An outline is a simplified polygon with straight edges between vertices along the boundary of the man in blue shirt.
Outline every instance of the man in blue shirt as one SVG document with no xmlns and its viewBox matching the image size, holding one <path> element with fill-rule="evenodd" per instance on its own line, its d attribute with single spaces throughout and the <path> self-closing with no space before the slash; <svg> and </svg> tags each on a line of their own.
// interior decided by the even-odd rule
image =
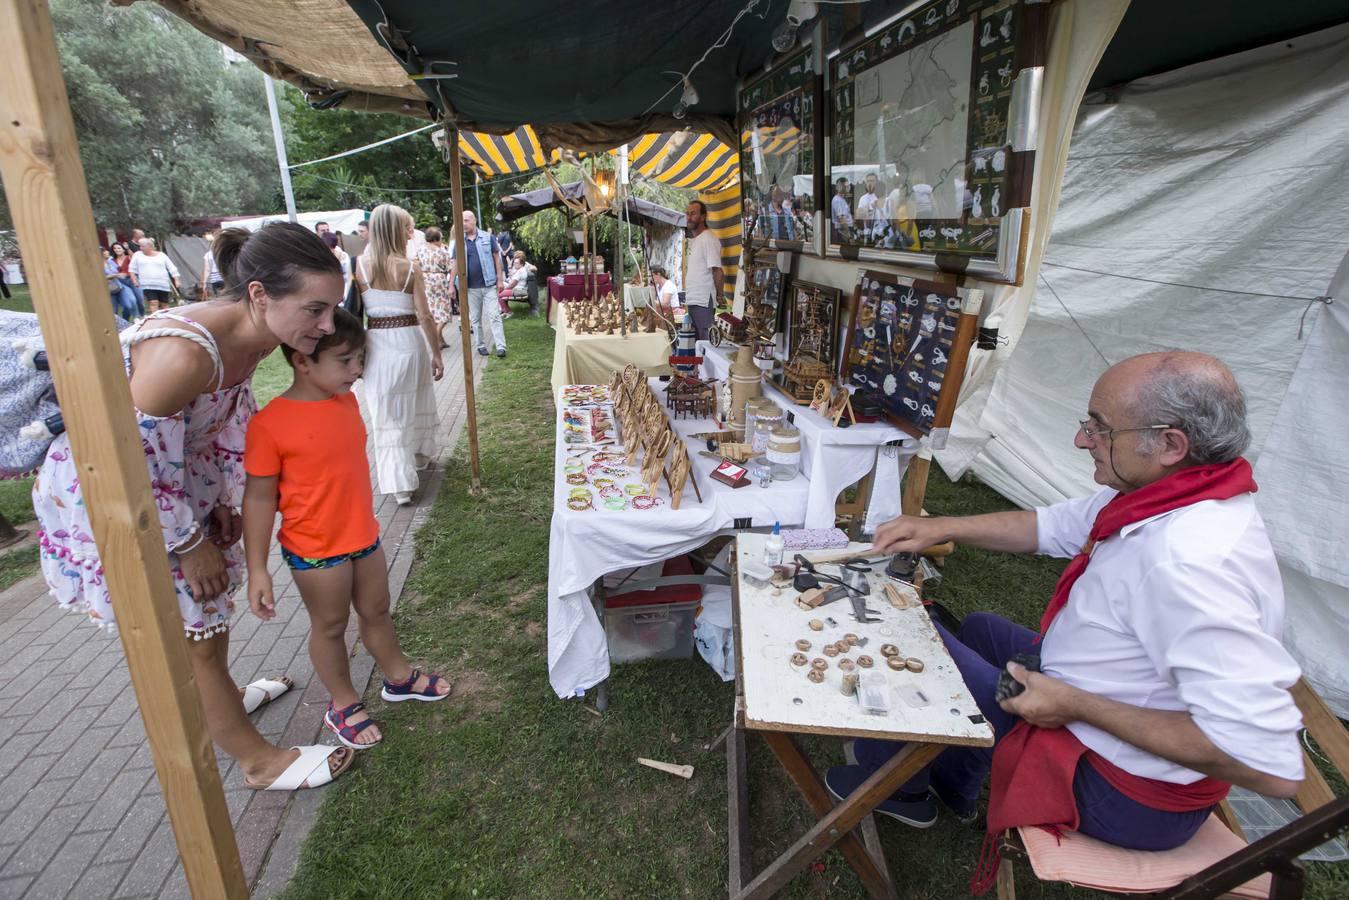
<svg viewBox="0 0 1349 900">
<path fill-rule="evenodd" d="M 468 294 L 470 321 L 476 340 L 478 353 L 484 356 L 488 355 L 483 324 L 484 313 L 496 346 L 496 355 L 500 358 L 506 356 L 507 352 L 500 307 L 495 286 L 504 282 L 499 247 L 491 235 L 478 230 L 475 213 L 466 209 L 462 215 L 465 239 Z"/>
</svg>

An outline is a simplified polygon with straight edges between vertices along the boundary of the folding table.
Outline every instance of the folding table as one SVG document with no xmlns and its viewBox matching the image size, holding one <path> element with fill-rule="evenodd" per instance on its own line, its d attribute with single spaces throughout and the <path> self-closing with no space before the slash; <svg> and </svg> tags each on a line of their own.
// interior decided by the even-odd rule
<svg viewBox="0 0 1349 900">
<path fill-rule="evenodd" d="M 835 844 L 873 897 L 897 898 L 871 818 L 872 810 L 949 745 L 992 746 L 995 735 L 978 708 L 924 608 L 916 602 L 905 609 L 894 608 L 882 592 L 883 566 L 874 567 L 866 607 L 879 622 L 856 622 L 847 599 L 807 611 L 796 606 L 797 592 L 789 587 L 779 590 L 750 586 L 739 574 L 738 559 L 761 559 L 765 536 L 741 533 L 737 539 L 732 596 L 736 638 L 737 673 L 734 721 L 727 739 L 730 896 L 737 899 L 770 897 Z M 820 821 L 756 877 L 751 871 L 745 745 L 748 730 L 760 734 Z M 841 803 L 836 803 L 793 736 L 805 733 L 904 741 L 908 745 Z M 845 655 L 855 662 L 863 654 L 872 657 L 873 667 L 852 672 L 883 672 L 890 709 L 886 715 L 868 715 L 854 698 L 842 695 L 841 656 L 824 656 L 821 649 L 851 633 L 867 643 Z M 823 683 L 813 683 L 805 676 L 811 665 L 799 666 L 792 662 L 798 640 L 810 641 L 807 659 L 824 658 L 828 664 Z M 893 671 L 880 651 L 883 644 L 895 644 L 902 656 L 923 662 L 923 672 Z M 822 631 L 812 631 L 808 624 L 813 618 L 827 623 Z M 861 826 L 866 845 L 853 830 Z M 822 572 L 838 571 L 821 564 Z"/>
</svg>

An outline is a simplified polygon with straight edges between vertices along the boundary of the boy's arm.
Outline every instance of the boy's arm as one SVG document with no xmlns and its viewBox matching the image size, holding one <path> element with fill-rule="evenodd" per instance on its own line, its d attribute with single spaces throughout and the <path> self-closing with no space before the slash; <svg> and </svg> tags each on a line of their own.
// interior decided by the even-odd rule
<svg viewBox="0 0 1349 900">
<path fill-rule="evenodd" d="M 248 583 L 247 594 L 249 604 L 254 613 L 265 620 L 275 616 L 271 577 L 267 568 L 267 556 L 270 548 L 271 534 L 277 510 L 278 476 L 261 477 L 249 475 L 246 482 L 243 504 L 243 534 Z"/>
</svg>

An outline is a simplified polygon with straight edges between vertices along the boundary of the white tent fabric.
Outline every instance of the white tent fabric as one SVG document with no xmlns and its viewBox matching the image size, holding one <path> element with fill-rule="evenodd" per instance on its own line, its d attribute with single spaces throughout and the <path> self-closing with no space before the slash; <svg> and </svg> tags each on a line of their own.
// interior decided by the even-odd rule
<svg viewBox="0 0 1349 900">
<path fill-rule="evenodd" d="M 1349 706 L 1349 562 L 1342 549 L 1349 545 L 1349 397 L 1346 273 L 1340 268 L 1349 247 L 1349 191 L 1342 176 L 1349 164 L 1349 25 L 1130 83 L 1104 102 L 1083 104 L 1075 131 L 1055 223 L 1025 323 L 1009 308 L 1002 332 L 1020 340 L 995 355 L 1005 362 L 984 395 L 962 409 L 951 447 L 937 458 L 953 477 L 967 468 L 1024 507 L 1082 494 L 1093 488 L 1089 459 L 1072 445 L 1076 421 L 1084 415 L 1091 386 L 1107 365 L 1135 353 L 1177 347 L 1211 352 L 1230 364 L 1247 394 L 1261 507 L 1283 565 L 1288 603 L 1284 638 L 1319 691 L 1343 715 Z M 1326 294 L 1338 269 L 1339 302 L 1330 306 L 1305 299 Z"/>
<path fill-rule="evenodd" d="M 366 219 L 368 214 L 360 209 L 330 211 L 306 212 L 296 214 L 298 223 L 312 230 L 318 222 L 327 222 L 335 232 L 354 233 L 358 224 Z M 233 218 L 222 220 L 221 227 L 240 227 L 251 231 L 255 231 L 272 222 L 288 220 L 285 213 L 269 215 Z"/>
</svg>

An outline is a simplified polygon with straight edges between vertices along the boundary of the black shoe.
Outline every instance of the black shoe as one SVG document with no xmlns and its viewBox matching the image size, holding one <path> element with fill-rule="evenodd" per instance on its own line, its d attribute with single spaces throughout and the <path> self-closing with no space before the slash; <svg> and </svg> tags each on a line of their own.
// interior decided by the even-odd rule
<svg viewBox="0 0 1349 900">
<path fill-rule="evenodd" d="M 498 348 L 495 355 L 499 358 L 505 358 L 507 354 L 506 348 Z"/>
<path fill-rule="evenodd" d="M 971 800 L 952 791 L 933 770 L 930 776 L 930 788 L 932 793 L 954 816 L 963 825 L 970 825 L 976 822 L 979 816 L 978 799 Z"/>
<path fill-rule="evenodd" d="M 876 807 L 873 812 L 890 817 L 916 828 L 924 829 L 932 826 L 937 820 L 936 802 L 930 792 L 925 795 L 909 798 L 896 794 Z M 874 773 L 856 765 L 843 765 L 829 769 L 825 778 L 826 787 L 837 800 L 843 801 L 867 780 Z"/>
<path fill-rule="evenodd" d="M 488 350 L 484 347 L 477 347 L 477 353 L 482 356 L 488 356 Z"/>
</svg>

